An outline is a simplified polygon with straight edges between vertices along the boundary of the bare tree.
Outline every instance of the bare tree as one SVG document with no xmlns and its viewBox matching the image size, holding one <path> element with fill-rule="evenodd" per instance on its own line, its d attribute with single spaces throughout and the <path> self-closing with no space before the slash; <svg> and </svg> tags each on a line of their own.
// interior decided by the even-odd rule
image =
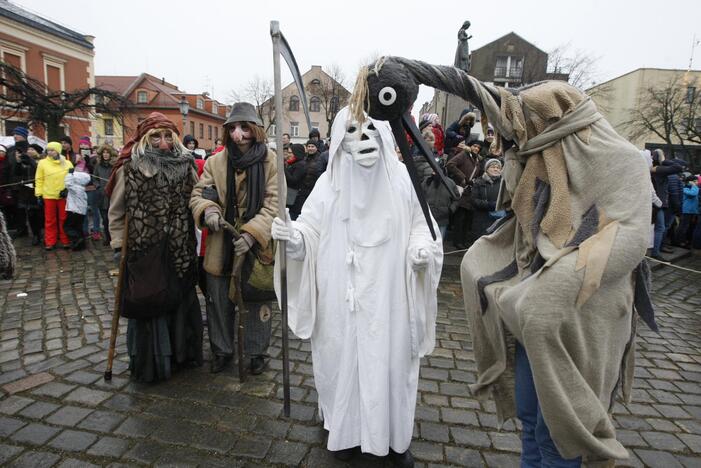
<svg viewBox="0 0 701 468">
<path fill-rule="evenodd" d="M 256 74 L 243 88 L 241 91 L 231 90 L 229 94 L 229 101 L 234 102 L 244 100 L 248 100 L 255 106 L 257 114 L 264 124 L 266 132 L 275 121 L 274 92 L 274 88 L 272 80 L 263 78 Z M 283 110 L 288 99 L 283 94 Z"/>
<path fill-rule="evenodd" d="M 45 83 L 28 76 L 22 71 L 7 63 L 0 61 L 0 106 L 3 118 L 9 118 L 19 115 L 26 117 L 30 126 L 40 126 L 45 129 L 49 140 L 56 140 L 63 135 L 61 125 L 65 117 L 69 115 L 80 116 L 93 116 L 98 113 L 108 113 L 119 119 L 132 104 L 120 94 L 96 87 L 64 91 L 49 89 Z"/>
<path fill-rule="evenodd" d="M 578 49 L 573 49 L 570 43 L 565 43 L 555 48 L 548 53 L 547 75 L 547 79 L 561 79 L 564 75 L 568 75 L 568 83 L 583 90 L 591 86 L 599 75 L 597 65 L 600 57 L 596 57 L 585 51 Z"/>
<path fill-rule="evenodd" d="M 630 139 L 637 139 L 653 133 L 666 143 L 670 152 L 673 145 L 680 145 L 685 152 L 685 145 L 691 143 L 701 143 L 701 138 L 699 124 L 697 117 L 701 111 L 697 94 L 695 88 L 690 88 L 680 81 L 680 76 L 676 76 L 667 82 L 641 90 L 636 107 L 629 110 L 630 118 L 622 124 Z"/>
<path fill-rule="evenodd" d="M 345 87 L 345 76 L 341 68 L 336 64 L 332 64 L 321 76 L 318 81 L 313 80 L 306 86 L 307 92 L 310 96 L 318 98 L 320 102 L 320 106 L 324 113 L 324 117 L 328 124 L 328 128 L 327 137 L 330 137 L 332 123 L 340 109 L 345 106 L 348 102 L 350 94 Z"/>
</svg>

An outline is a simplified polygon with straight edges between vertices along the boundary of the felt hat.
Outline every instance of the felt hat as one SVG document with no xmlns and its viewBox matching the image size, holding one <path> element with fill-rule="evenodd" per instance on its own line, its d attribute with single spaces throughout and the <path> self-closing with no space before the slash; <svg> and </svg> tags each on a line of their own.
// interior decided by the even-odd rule
<svg viewBox="0 0 701 468">
<path fill-rule="evenodd" d="M 245 102 L 240 102 L 233 105 L 228 118 L 224 124 L 226 126 L 234 122 L 251 122 L 262 128 L 263 124 L 254 107 L 252 104 Z"/>
</svg>

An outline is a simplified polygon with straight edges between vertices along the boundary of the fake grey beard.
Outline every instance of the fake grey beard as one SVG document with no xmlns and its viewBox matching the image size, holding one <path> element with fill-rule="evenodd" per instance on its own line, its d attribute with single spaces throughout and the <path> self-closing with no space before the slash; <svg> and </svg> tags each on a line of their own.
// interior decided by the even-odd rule
<svg viewBox="0 0 701 468">
<path fill-rule="evenodd" d="M 131 164 L 133 168 L 138 170 L 144 174 L 151 177 L 155 176 L 163 178 L 166 182 L 170 183 L 182 180 L 194 166 L 194 159 L 191 154 L 182 154 L 175 149 L 167 151 L 151 148 L 146 148 L 143 153 L 133 155 Z"/>
</svg>

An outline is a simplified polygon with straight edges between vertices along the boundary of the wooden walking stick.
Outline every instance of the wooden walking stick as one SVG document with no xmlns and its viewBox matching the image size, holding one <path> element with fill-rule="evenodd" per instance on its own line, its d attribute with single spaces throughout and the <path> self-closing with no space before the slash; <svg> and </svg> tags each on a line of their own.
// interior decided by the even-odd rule
<svg viewBox="0 0 701 468">
<path fill-rule="evenodd" d="M 125 279 L 126 260 L 127 254 L 128 216 L 125 215 L 125 225 L 121 249 L 121 255 L 119 265 L 119 270 L 116 290 L 115 291 L 115 302 L 111 326 L 110 341 L 106 369 L 104 373 L 104 381 L 111 381 L 112 377 L 112 372 L 113 362 L 115 354 L 116 342 L 119 330 L 119 320 L 121 312 L 121 302 L 123 287 Z"/>
<path fill-rule="evenodd" d="M 246 255 L 235 256 L 232 271 L 232 278 L 234 283 L 235 291 L 234 299 L 238 312 L 237 343 L 238 364 L 239 378 L 241 383 L 245 382 L 246 375 L 244 359 L 244 339 L 245 333 L 244 325 L 247 312 L 242 296 L 241 281 L 241 274 Z M 235 241 L 241 236 L 234 226 L 222 219 L 223 228 L 231 233 Z"/>
</svg>

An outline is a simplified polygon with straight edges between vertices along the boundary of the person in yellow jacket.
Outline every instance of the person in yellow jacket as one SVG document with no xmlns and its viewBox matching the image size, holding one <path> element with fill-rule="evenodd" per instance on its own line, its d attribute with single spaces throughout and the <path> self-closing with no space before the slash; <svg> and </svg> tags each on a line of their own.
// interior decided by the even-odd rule
<svg viewBox="0 0 701 468">
<path fill-rule="evenodd" d="M 61 144 L 57 142 L 50 142 L 47 146 L 47 157 L 38 163 L 35 178 L 35 194 L 40 205 L 44 206 L 45 232 L 45 250 L 54 250 L 59 238 L 63 248 L 70 248 L 70 241 L 64 230 L 63 226 L 66 219 L 65 176 L 74 165 L 61 154 Z"/>
</svg>

